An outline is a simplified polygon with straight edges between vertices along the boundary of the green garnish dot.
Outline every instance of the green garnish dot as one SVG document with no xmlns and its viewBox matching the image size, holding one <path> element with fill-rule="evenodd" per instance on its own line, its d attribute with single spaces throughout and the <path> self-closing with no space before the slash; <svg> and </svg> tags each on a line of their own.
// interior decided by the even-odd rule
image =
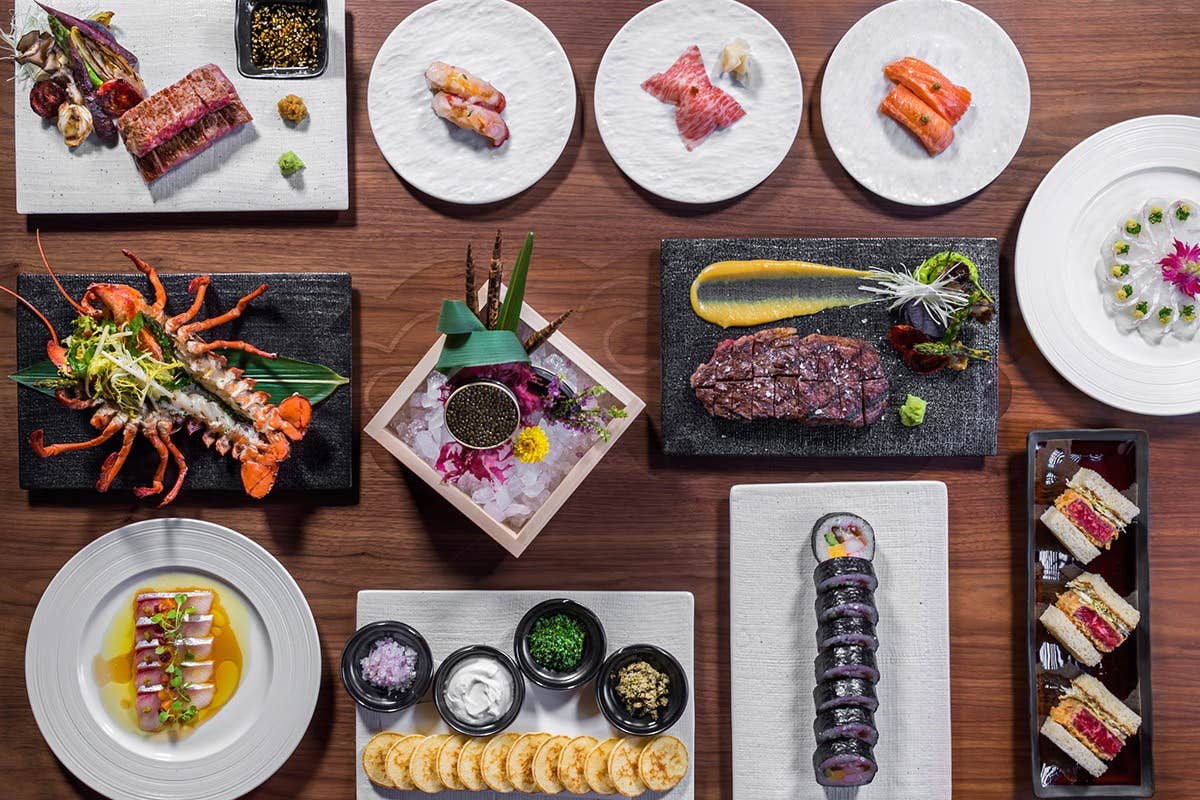
<svg viewBox="0 0 1200 800">
<path fill-rule="evenodd" d="M 905 402 L 898 410 L 900 422 L 906 427 L 914 427 L 924 423 L 928 402 L 921 398 L 912 394 L 908 394 Z"/>
</svg>

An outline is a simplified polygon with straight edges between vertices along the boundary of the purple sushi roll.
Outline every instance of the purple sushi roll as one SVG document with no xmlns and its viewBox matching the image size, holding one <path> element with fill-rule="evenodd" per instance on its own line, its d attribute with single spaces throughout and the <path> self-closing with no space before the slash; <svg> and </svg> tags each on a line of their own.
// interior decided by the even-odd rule
<svg viewBox="0 0 1200 800">
<path fill-rule="evenodd" d="M 815 674 L 817 682 L 842 678 L 860 678 L 875 684 L 879 679 L 874 652 L 867 648 L 856 646 L 838 646 L 820 652 L 815 659 Z"/>
<path fill-rule="evenodd" d="M 872 746 L 859 739 L 850 738 L 833 740 L 819 745 L 814 754 L 813 763 L 817 782 L 822 786 L 843 787 L 863 786 L 871 782 L 876 775 L 877 765 L 874 759 Z"/>
<path fill-rule="evenodd" d="M 872 591 L 876 589 L 878 581 L 870 561 L 864 558 L 850 557 L 841 557 L 818 563 L 813 576 L 817 592 L 821 593 L 844 586 L 857 586 Z"/>
<path fill-rule="evenodd" d="M 878 622 L 878 612 L 875 606 L 873 594 L 870 590 L 857 586 L 846 586 L 818 594 L 815 605 L 818 622 L 825 623 L 832 619 L 851 616 L 864 618 L 873 623 Z"/>
<path fill-rule="evenodd" d="M 878 649 L 879 644 L 874 624 L 870 620 L 860 617 L 838 617 L 818 626 L 816 637 L 818 651 L 838 646 L 856 646 L 868 648 L 873 651 Z"/>
<path fill-rule="evenodd" d="M 837 708 L 858 707 L 874 712 L 878 707 L 878 700 L 872 682 L 859 678 L 841 678 L 821 682 L 814 688 L 813 696 L 817 714 Z"/>
<path fill-rule="evenodd" d="M 865 708 L 851 707 L 847 708 L 837 708 L 817 715 L 814 725 L 814 732 L 817 743 L 820 744 L 837 739 L 848 738 L 858 739 L 874 746 L 878 740 L 878 732 L 876 728 L 873 713 Z"/>
</svg>

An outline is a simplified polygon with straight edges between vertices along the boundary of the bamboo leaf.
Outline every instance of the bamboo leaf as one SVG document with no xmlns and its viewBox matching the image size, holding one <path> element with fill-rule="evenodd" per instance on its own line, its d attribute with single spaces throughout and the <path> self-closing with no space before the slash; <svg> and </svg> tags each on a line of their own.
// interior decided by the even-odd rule
<svg viewBox="0 0 1200 800">
<path fill-rule="evenodd" d="M 230 366 L 244 370 L 246 376 L 256 381 L 256 388 L 269 394 L 273 403 L 277 403 L 294 393 L 299 393 L 315 405 L 328 398 L 338 387 L 348 383 L 349 379 L 322 365 L 288 358 L 266 359 L 260 356 L 240 351 L 224 351 Z M 62 377 L 50 361 L 46 360 L 34 364 L 10 376 L 15 382 L 50 396 L 54 395 L 55 388 L 52 383 Z"/>
<path fill-rule="evenodd" d="M 502 330 L 486 330 L 465 334 L 452 334 L 446 336 L 439 359 L 435 368 L 442 372 L 450 372 L 464 367 L 521 362 L 526 363 L 530 360 L 519 338 L 512 331 Z"/>
<path fill-rule="evenodd" d="M 459 301 L 443 300 L 436 330 L 440 333 L 451 334 L 465 334 L 485 330 L 484 325 L 466 303 Z"/>
<path fill-rule="evenodd" d="M 499 316 L 496 329 L 517 332 L 519 326 L 528 269 L 530 263 L 533 244 L 533 232 L 528 232 L 523 245 L 510 273 L 508 288 Z"/>
</svg>

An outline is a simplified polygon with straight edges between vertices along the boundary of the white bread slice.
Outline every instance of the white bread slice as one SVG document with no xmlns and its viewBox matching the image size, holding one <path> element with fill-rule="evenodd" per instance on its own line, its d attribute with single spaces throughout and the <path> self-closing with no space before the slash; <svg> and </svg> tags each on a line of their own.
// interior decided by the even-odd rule
<svg viewBox="0 0 1200 800">
<path fill-rule="evenodd" d="M 1084 744 L 1080 742 L 1064 727 L 1051 719 L 1047 718 L 1041 728 L 1041 733 L 1061 749 L 1094 777 L 1099 778 L 1107 771 L 1107 765 L 1090 751 Z"/>
<path fill-rule="evenodd" d="M 1086 694 L 1107 714 L 1114 719 L 1127 735 L 1131 735 L 1139 729 L 1141 722 L 1141 718 L 1107 689 L 1099 680 L 1088 674 L 1084 673 L 1077 677 L 1073 682 L 1075 686 Z"/>
<path fill-rule="evenodd" d="M 1075 658 L 1082 663 L 1090 667 L 1096 667 L 1101 661 L 1102 655 L 1057 606 L 1049 605 L 1039 619 L 1047 629 L 1068 651 Z"/>
<path fill-rule="evenodd" d="M 1100 552 L 1084 534 L 1075 527 L 1072 522 L 1054 506 L 1049 506 L 1040 519 L 1066 548 L 1075 559 L 1084 564 L 1088 563 L 1100 555 Z"/>
<path fill-rule="evenodd" d="M 1084 572 L 1074 580 L 1087 586 L 1089 591 L 1093 594 L 1103 603 L 1131 630 L 1137 627 L 1140 620 L 1140 612 L 1127 602 L 1113 590 L 1103 577 L 1096 574 Z"/>
<path fill-rule="evenodd" d="M 1089 492 L 1097 498 L 1124 523 L 1128 524 L 1141 513 L 1139 507 L 1118 491 L 1096 472 L 1086 468 L 1082 468 L 1070 479 L 1068 486 Z"/>
</svg>

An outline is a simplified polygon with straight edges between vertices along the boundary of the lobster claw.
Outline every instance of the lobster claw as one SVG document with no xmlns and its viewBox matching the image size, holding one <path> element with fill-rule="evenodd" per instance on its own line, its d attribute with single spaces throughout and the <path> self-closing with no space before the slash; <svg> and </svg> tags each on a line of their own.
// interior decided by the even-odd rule
<svg viewBox="0 0 1200 800">
<path fill-rule="evenodd" d="M 312 407 L 310 401 L 300 394 L 294 394 L 281 402 L 278 407 L 279 412 L 282 418 L 289 426 L 284 428 L 287 436 L 294 441 L 302 439 L 311 420 L 312 414 Z"/>
<path fill-rule="evenodd" d="M 256 499 L 262 499 L 272 490 L 278 471 L 278 461 L 268 458 L 264 460 L 248 460 L 242 463 L 240 471 L 244 489 L 247 494 Z"/>
</svg>

